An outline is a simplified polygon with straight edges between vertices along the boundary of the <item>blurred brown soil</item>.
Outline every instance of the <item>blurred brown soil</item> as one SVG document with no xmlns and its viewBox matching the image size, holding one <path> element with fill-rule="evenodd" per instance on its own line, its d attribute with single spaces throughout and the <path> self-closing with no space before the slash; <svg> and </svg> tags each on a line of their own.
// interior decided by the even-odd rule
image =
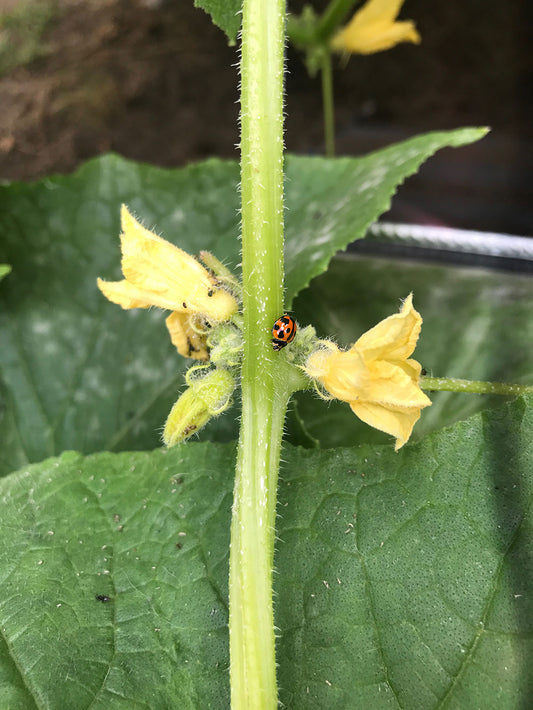
<svg viewBox="0 0 533 710">
<path fill-rule="evenodd" d="M 238 159 L 238 51 L 191 0 L 58 0 L 59 12 L 43 37 L 43 54 L 27 65 L 15 68 L 0 78 L 0 178 L 27 181 L 52 173 L 73 171 L 83 160 L 108 151 L 162 166 L 179 166 L 213 156 Z M 408 184 L 397 218 L 521 233 L 531 229 L 531 166 L 525 157 L 530 146 L 531 99 L 527 72 L 531 62 L 525 29 L 526 13 L 520 0 L 488 4 L 479 0 L 438 4 L 407 0 L 401 16 L 415 19 L 424 40 L 419 48 L 408 44 L 370 57 L 353 57 L 344 69 L 338 61 L 335 78 L 338 153 L 358 155 L 422 131 L 469 125 L 492 125 L 492 135 L 472 148 L 444 152 L 433 167 Z M 322 153 L 321 101 L 319 81 L 308 77 L 298 52 L 288 49 L 286 145 L 291 152 Z M 0 0 L 0 12 L 15 6 L 15 0 Z M 294 0 L 288 6 L 296 11 L 302 4 Z"/>
</svg>

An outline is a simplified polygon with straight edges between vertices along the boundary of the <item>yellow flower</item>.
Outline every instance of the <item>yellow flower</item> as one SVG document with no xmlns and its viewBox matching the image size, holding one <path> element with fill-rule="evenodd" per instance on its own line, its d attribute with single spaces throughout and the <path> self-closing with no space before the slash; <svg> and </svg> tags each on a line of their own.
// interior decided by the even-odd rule
<svg viewBox="0 0 533 710">
<path fill-rule="evenodd" d="M 390 316 L 362 335 L 348 351 L 341 351 L 333 343 L 325 341 L 320 349 L 311 354 L 304 369 L 309 376 L 318 380 L 333 397 L 348 402 L 354 413 L 362 420 L 371 426 L 396 437 L 396 450 L 402 447 L 410 437 L 414 425 L 419 418 L 421 409 L 430 405 L 432 401 L 420 390 L 419 383 L 421 368 L 420 363 L 408 357 L 413 353 L 420 333 L 422 318 L 412 305 L 412 293 L 403 304 L 400 313 Z"/>
<path fill-rule="evenodd" d="M 412 21 L 395 22 L 403 4 L 404 0 L 369 0 L 366 4 L 358 11 L 354 15 L 351 21 L 333 37 L 331 44 L 332 49 L 351 53 L 370 54 L 388 49 L 402 42 L 420 43 L 421 39 Z"/>
<path fill-rule="evenodd" d="M 215 277 L 193 257 L 140 225 L 123 204 L 121 212 L 122 231 L 121 235 L 122 269 L 125 279 L 118 282 L 108 282 L 101 279 L 97 280 L 98 287 L 109 300 L 127 309 L 155 306 L 173 311 L 166 322 L 173 343 L 181 355 L 205 360 L 208 355 L 202 330 L 203 321 L 216 322 L 226 320 L 238 310 L 237 300 L 229 292 L 220 287 Z"/>
</svg>

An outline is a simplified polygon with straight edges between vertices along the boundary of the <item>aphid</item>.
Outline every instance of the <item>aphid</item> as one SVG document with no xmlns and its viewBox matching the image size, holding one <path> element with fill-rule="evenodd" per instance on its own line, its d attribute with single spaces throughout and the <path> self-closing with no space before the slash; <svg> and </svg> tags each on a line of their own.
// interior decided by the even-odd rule
<svg viewBox="0 0 533 710">
<path fill-rule="evenodd" d="M 272 343 L 273 348 L 276 352 L 280 350 L 293 340 L 297 331 L 297 325 L 293 318 L 289 314 L 285 314 L 277 319 L 272 329 L 272 336 L 273 334 Z"/>
</svg>

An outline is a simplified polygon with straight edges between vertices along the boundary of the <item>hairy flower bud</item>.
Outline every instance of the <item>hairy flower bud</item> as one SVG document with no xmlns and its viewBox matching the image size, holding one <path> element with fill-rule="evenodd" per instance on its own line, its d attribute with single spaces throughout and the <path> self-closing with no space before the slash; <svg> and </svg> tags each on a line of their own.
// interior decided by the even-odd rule
<svg viewBox="0 0 533 710">
<path fill-rule="evenodd" d="M 207 374 L 194 378 L 190 377 L 192 371 L 198 371 L 197 366 L 188 372 L 187 381 L 189 386 L 173 405 L 166 422 L 163 434 L 163 439 L 166 446 L 170 447 L 185 440 L 200 429 L 214 416 L 218 415 L 228 408 L 231 402 L 231 396 L 235 387 L 235 380 L 228 370 L 221 368 L 209 370 Z"/>
</svg>

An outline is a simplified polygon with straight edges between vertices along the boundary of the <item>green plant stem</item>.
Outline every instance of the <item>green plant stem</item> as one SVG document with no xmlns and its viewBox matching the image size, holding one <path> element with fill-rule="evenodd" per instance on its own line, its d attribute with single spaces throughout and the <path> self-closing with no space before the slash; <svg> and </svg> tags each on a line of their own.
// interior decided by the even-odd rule
<svg viewBox="0 0 533 710">
<path fill-rule="evenodd" d="M 361 4 L 359 0 L 332 0 L 318 21 L 315 34 L 315 38 L 320 42 L 328 41 L 338 28 L 340 24 L 356 4 Z"/>
<path fill-rule="evenodd" d="M 283 422 L 289 393 L 288 378 L 280 377 L 279 370 L 285 355 L 273 352 L 270 341 L 272 324 L 283 311 L 283 69 L 285 0 L 244 0 L 243 9 L 241 75 L 241 178 L 242 214 L 243 327 L 244 343 L 241 385 L 242 393 L 242 417 L 238 448 L 231 533 L 230 566 L 230 679 L 233 710 L 252 708 L 274 710 L 277 706 L 274 627 L 272 597 L 272 574 L 275 530 L 276 493 Z"/>
<path fill-rule="evenodd" d="M 335 131 L 334 112 L 333 83 L 331 53 L 325 47 L 322 53 L 320 66 L 322 87 L 323 114 L 324 128 L 325 153 L 327 157 L 334 157 L 335 153 Z"/>
<path fill-rule="evenodd" d="M 516 395 L 528 393 L 533 393 L 533 385 L 528 385 L 512 384 L 449 378 L 443 378 L 427 377 L 425 376 L 420 378 L 420 387 L 425 390 L 432 391 L 448 391 L 469 393 L 482 394 Z"/>
</svg>

